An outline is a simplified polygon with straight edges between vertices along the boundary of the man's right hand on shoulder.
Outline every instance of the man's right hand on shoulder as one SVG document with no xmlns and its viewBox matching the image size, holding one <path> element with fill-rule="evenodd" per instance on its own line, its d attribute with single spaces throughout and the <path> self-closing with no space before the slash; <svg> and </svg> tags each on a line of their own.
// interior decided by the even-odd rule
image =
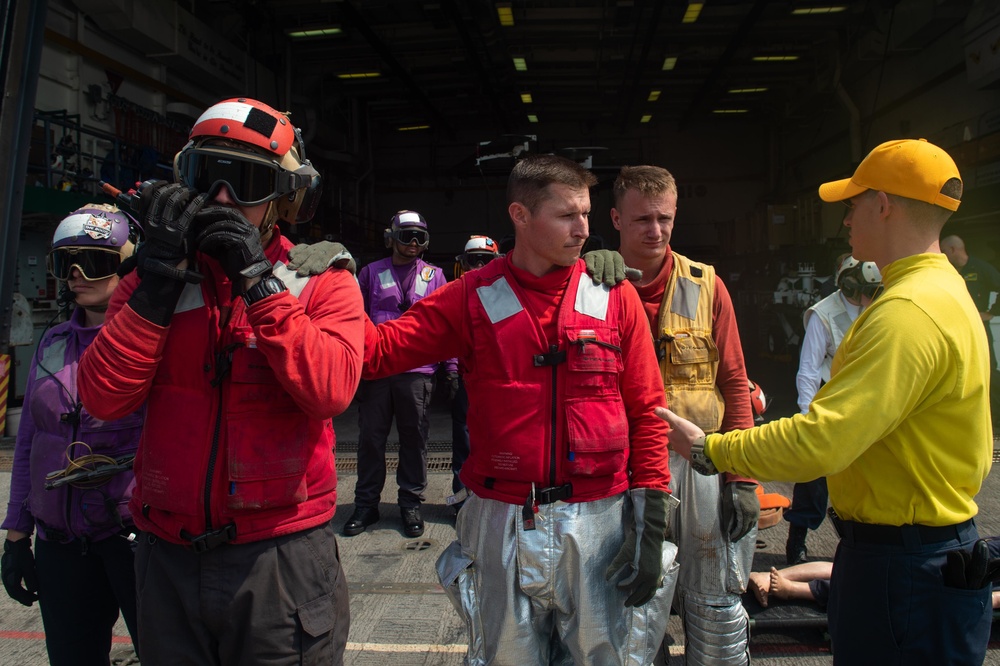
<svg viewBox="0 0 1000 666">
<path fill-rule="evenodd" d="M 621 254 L 612 250 L 595 250 L 585 253 L 582 257 L 586 265 L 586 270 L 596 285 L 602 283 L 610 288 L 620 283 L 626 279 L 637 280 L 642 277 L 642 272 L 637 269 L 627 267 Z"/>
<path fill-rule="evenodd" d="M 291 270 L 295 270 L 299 277 L 321 274 L 331 267 L 347 270 L 353 275 L 357 275 L 357 267 L 354 258 L 344 245 L 340 243 L 327 241 L 322 241 L 312 244 L 298 244 L 290 250 L 286 265 Z"/>
</svg>

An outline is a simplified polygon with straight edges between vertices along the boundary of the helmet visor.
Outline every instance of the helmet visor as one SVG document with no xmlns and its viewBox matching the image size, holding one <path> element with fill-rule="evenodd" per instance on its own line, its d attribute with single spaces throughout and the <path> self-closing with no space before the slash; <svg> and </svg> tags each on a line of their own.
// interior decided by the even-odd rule
<svg viewBox="0 0 1000 666">
<path fill-rule="evenodd" d="M 393 232 L 393 239 L 404 245 L 408 245 L 415 241 L 419 245 L 425 245 L 429 240 L 429 233 L 425 230 L 417 228 L 400 228 Z"/>
<path fill-rule="evenodd" d="M 273 160 L 246 152 L 207 147 L 186 149 L 178 158 L 178 171 L 181 183 L 201 193 L 214 194 L 220 187 L 225 186 L 235 201 L 243 206 L 252 206 L 262 204 L 306 185 L 299 182 L 298 174 L 286 170 Z"/>
<path fill-rule="evenodd" d="M 47 258 L 49 273 L 58 280 L 65 281 L 71 277 L 73 267 L 78 268 L 84 280 L 91 281 L 103 280 L 115 275 L 121 263 L 121 255 L 119 250 L 102 248 L 86 247 L 67 247 L 52 249 Z"/>
<path fill-rule="evenodd" d="M 471 252 L 465 254 L 464 262 L 469 269 L 479 268 L 487 264 L 494 259 L 497 258 L 497 254 L 482 252 Z"/>
</svg>

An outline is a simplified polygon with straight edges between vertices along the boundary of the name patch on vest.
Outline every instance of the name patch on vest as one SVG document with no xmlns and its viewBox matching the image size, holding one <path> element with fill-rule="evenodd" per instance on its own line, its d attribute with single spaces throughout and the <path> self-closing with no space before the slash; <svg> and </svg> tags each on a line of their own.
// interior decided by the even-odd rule
<svg viewBox="0 0 1000 666">
<path fill-rule="evenodd" d="M 578 312 L 602 321 L 606 320 L 610 289 L 602 283 L 597 285 L 587 276 L 581 276 L 578 285 L 574 309 Z"/>
<path fill-rule="evenodd" d="M 671 303 L 671 312 L 679 316 L 692 320 L 696 318 L 697 311 L 700 295 L 701 285 L 683 276 L 679 276 L 676 282 Z"/>
<path fill-rule="evenodd" d="M 524 310 L 514 292 L 504 277 L 500 277 L 497 281 L 490 285 L 476 288 L 477 295 L 491 322 L 495 324 Z"/>
</svg>

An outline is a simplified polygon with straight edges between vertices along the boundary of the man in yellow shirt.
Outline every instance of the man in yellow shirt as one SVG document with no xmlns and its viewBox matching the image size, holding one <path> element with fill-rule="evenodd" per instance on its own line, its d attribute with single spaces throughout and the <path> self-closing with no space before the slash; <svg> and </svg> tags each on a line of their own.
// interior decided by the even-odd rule
<svg viewBox="0 0 1000 666">
<path fill-rule="evenodd" d="M 979 510 L 974 500 L 990 467 L 992 454 L 988 386 L 989 363 L 984 327 L 962 280 L 940 252 L 938 240 L 943 225 L 959 204 L 963 186 L 956 165 L 944 150 L 921 139 L 882 143 L 864 159 L 851 178 L 823 184 L 818 191 L 826 202 L 843 202 L 848 209 L 844 219 L 855 259 L 874 262 L 882 273 L 885 291 L 852 325 L 833 359 L 831 380 L 818 391 L 808 411 L 752 429 L 706 436 L 697 426 L 665 410 L 657 412 L 671 424 L 670 445 L 703 473 L 732 472 L 761 479 L 802 482 L 826 475 L 842 538 L 834 560 L 828 614 L 836 664 L 940 663 L 982 663 L 990 631 L 990 585 L 965 590 L 945 584 L 946 551 L 970 550 L 978 537 L 973 518 Z"/>
</svg>

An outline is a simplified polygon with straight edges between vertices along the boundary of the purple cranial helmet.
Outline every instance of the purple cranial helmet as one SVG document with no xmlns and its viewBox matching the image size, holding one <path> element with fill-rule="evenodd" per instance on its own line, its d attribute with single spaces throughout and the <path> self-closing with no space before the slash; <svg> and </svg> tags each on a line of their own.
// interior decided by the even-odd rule
<svg viewBox="0 0 1000 666">
<path fill-rule="evenodd" d="M 420 213 L 410 210 L 402 210 L 392 216 L 390 227 L 384 231 L 384 239 L 387 247 L 391 247 L 393 241 L 406 245 L 416 242 L 417 246 L 424 252 L 429 245 L 429 234 L 427 222 Z"/>
<path fill-rule="evenodd" d="M 115 274 L 120 263 L 132 254 L 135 245 L 131 236 L 130 218 L 115 206 L 106 204 L 88 204 L 71 213 L 60 222 L 53 235 L 52 246 L 47 258 L 49 272 L 58 280 L 68 280 L 75 265 L 86 280 L 103 280 Z"/>
</svg>

